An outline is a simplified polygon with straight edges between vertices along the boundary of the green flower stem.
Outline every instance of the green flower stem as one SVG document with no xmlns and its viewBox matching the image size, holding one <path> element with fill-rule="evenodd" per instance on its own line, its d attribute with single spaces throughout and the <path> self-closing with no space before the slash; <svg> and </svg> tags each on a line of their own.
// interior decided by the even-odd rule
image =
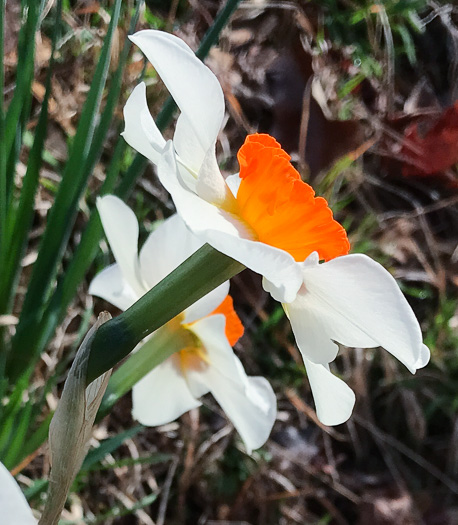
<svg viewBox="0 0 458 525">
<path fill-rule="evenodd" d="M 195 253 L 127 310 L 117 317 L 102 325 L 96 333 L 92 342 L 87 371 L 86 385 L 115 365 L 128 355 L 140 341 L 172 319 L 209 292 L 244 269 L 244 265 L 217 251 L 209 245 L 205 245 Z"/>
</svg>

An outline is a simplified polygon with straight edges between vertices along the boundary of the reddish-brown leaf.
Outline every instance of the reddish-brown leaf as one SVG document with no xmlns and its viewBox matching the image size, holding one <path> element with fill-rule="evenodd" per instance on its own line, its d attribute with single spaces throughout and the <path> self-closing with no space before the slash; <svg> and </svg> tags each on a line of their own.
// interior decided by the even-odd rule
<svg viewBox="0 0 458 525">
<path fill-rule="evenodd" d="M 432 127 L 423 135 L 419 132 L 419 128 L 418 124 L 413 124 L 406 129 L 405 136 L 405 141 L 402 148 L 402 153 L 405 160 L 403 171 L 403 176 L 424 176 L 441 173 L 458 163 L 458 101 L 454 105 L 446 109 Z"/>
</svg>

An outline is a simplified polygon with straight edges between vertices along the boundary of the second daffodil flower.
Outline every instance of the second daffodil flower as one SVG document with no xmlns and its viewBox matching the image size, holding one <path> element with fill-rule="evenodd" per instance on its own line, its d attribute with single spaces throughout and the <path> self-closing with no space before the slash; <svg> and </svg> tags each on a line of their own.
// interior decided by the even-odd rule
<svg viewBox="0 0 458 525">
<path fill-rule="evenodd" d="M 191 409 L 201 405 L 200 398 L 210 391 L 240 434 L 249 452 L 263 445 L 270 434 L 276 415 L 276 397 L 266 378 L 247 376 L 240 361 L 231 348 L 243 333 L 243 327 L 232 305 L 232 299 L 228 294 L 230 282 L 225 282 L 168 323 L 160 330 L 167 330 L 182 343 L 184 347 L 155 368 L 133 387 L 133 416 L 145 425 L 154 426 L 170 422 Z M 201 247 L 203 243 L 189 231 L 180 217 L 175 215 L 166 220 L 151 233 L 138 255 L 138 241 L 139 229 L 137 220 L 131 209 L 115 196 L 105 196 L 96 201 L 104 230 L 117 262 L 98 274 L 90 285 L 89 293 L 102 297 L 124 311 Z"/>
<path fill-rule="evenodd" d="M 314 196 L 314 190 L 303 181 L 290 163 L 290 158 L 273 138 L 262 134 L 249 135 L 238 153 L 240 172 L 224 179 L 216 163 L 215 143 L 224 115 L 223 93 L 216 77 L 179 38 L 159 31 L 141 31 L 131 38 L 141 49 L 156 69 L 181 110 L 173 140 L 166 143 L 148 111 L 144 84 L 138 85 L 127 102 L 124 112 L 126 126 L 124 136 L 127 142 L 157 165 L 160 181 L 170 193 L 179 213 L 188 226 L 199 238 L 263 276 L 263 286 L 277 300 L 282 302 L 304 360 L 320 420 L 327 425 L 341 424 L 350 417 L 355 400 L 350 388 L 330 372 L 329 365 L 336 357 L 339 343 L 351 347 L 383 347 L 395 356 L 413 373 L 429 361 L 429 351 L 423 343 L 420 327 L 410 307 L 393 278 L 381 265 L 364 255 L 347 255 L 350 248 L 345 229 L 333 219 L 332 212 L 323 198 Z"/>
</svg>

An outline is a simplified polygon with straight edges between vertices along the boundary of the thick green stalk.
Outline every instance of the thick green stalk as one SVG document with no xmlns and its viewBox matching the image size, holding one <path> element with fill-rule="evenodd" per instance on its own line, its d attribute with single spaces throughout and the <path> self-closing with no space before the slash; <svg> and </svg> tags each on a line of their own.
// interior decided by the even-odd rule
<svg viewBox="0 0 458 525">
<path fill-rule="evenodd" d="M 243 265 L 209 246 L 205 245 L 195 253 L 127 310 L 120 315 L 101 326 L 94 337 L 89 358 L 86 380 L 88 384 L 115 365 L 128 355 L 141 340 L 162 326 L 212 290 L 244 269 Z"/>
</svg>

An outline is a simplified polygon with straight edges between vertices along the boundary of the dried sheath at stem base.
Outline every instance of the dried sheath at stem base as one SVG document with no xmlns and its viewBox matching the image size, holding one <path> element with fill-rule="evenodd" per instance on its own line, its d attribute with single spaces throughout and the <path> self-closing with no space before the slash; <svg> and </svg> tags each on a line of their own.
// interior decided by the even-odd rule
<svg viewBox="0 0 458 525">
<path fill-rule="evenodd" d="M 107 312 L 101 312 L 95 324 L 89 331 L 79 349 L 67 377 L 59 404 L 50 425 L 49 438 L 51 469 L 47 501 L 39 525 L 53 525 L 57 524 L 69 490 L 86 454 L 93 424 L 110 376 L 111 369 L 86 386 L 87 365 L 93 339 L 96 332 L 101 325 L 111 319 L 111 315 Z"/>
</svg>

